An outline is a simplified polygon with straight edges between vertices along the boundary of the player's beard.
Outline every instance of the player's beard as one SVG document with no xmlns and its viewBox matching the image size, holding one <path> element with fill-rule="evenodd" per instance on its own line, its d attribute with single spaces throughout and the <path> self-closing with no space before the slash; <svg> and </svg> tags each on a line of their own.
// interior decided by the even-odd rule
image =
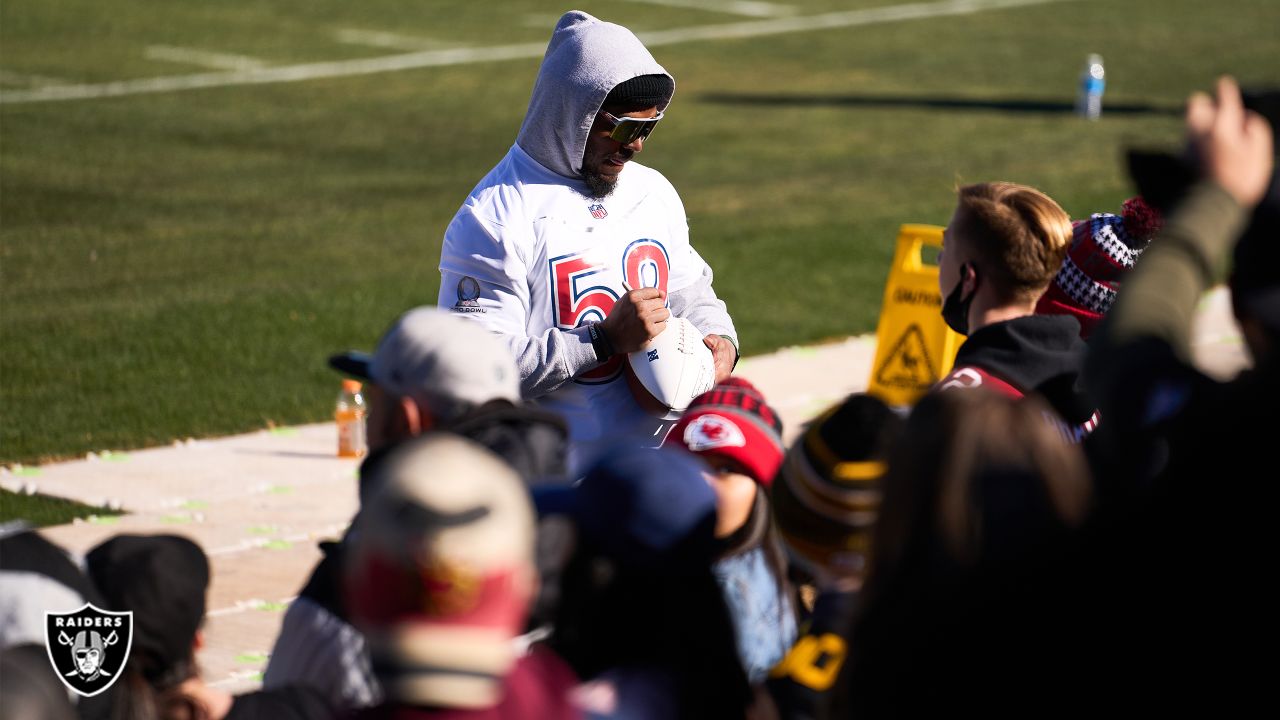
<svg viewBox="0 0 1280 720">
<path fill-rule="evenodd" d="M 590 197 L 597 199 L 603 199 L 612 193 L 616 187 L 617 181 L 617 176 L 607 177 L 602 174 L 590 171 L 584 171 L 582 177 L 584 182 L 587 186 Z"/>
<path fill-rule="evenodd" d="M 582 170 L 582 178 L 588 189 L 590 196 L 596 199 L 602 199 L 610 195 L 616 188 L 620 174 L 606 174 L 599 172 L 596 168 L 611 158 L 615 157 L 625 162 L 631 160 L 637 153 L 624 147 L 615 152 L 600 156 L 593 164 L 589 157 Z"/>
</svg>

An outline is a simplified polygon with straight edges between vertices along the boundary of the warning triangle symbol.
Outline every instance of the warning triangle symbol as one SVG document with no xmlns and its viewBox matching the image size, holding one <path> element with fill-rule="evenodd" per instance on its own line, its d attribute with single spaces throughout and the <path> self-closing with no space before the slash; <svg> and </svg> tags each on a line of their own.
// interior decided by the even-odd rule
<svg viewBox="0 0 1280 720">
<path fill-rule="evenodd" d="M 909 388 L 927 388 L 936 382 L 939 378 L 930 359 L 922 331 L 918 324 L 911 324 L 894 344 L 890 352 L 877 372 L 876 382 L 886 387 Z"/>
</svg>

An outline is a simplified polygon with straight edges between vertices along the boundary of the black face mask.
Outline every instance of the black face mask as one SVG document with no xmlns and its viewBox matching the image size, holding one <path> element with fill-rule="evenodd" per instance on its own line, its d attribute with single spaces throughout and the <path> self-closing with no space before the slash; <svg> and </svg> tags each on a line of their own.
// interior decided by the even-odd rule
<svg viewBox="0 0 1280 720">
<path fill-rule="evenodd" d="M 962 299 L 960 297 L 964 283 L 966 269 L 971 266 L 967 263 L 960 267 L 959 279 L 954 288 L 945 299 L 941 312 L 944 321 L 951 329 L 960 334 L 968 336 L 969 332 L 968 317 L 971 304 L 976 294 L 976 282 L 978 278 L 976 268 L 974 268 L 975 288 L 968 298 Z"/>
</svg>

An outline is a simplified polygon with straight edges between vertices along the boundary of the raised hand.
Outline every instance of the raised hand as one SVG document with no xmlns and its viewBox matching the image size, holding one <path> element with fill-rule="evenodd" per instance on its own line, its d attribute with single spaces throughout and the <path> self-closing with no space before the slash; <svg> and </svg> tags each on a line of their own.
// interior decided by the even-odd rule
<svg viewBox="0 0 1280 720">
<path fill-rule="evenodd" d="M 1190 146 L 1200 160 L 1201 172 L 1206 178 L 1216 181 L 1245 208 L 1252 208 L 1262 199 L 1268 186 L 1274 162 L 1271 131 L 1267 121 L 1257 114 L 1244 108 L 1239 87 L 1231 77 L 1224 76 L 1217 82 L 1216 101 L 1203 93 L 1194 93 L 1188 102 L 1186 121 Z"/>
</svg>

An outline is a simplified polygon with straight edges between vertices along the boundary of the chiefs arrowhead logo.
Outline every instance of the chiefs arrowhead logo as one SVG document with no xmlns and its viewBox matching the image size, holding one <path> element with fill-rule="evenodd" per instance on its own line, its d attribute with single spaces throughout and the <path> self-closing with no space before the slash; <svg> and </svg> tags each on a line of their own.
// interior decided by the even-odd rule
<svg viewBox="0 0 1280 720">
<path fill-rule="evenodd" d="M 683 436 L 684 443 L 690 450 L 697 452 L 726 447 L 745 447 L 746 441 L 743 432 L 734 422 L 720 415 L 706 414 L 696 418 L 685 428 Z"/>
</svg>

